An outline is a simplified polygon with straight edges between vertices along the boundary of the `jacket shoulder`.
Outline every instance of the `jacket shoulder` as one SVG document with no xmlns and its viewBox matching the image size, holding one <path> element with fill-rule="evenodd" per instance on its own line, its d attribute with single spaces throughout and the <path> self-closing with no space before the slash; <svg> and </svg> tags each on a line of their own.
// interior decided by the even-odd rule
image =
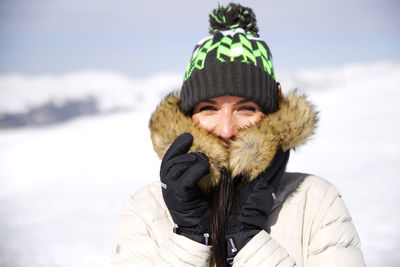
<svg viewBox="0 0 400 267">
<path fill-rule="evenodd" d="M 311 174 L 306 173 L 292 172 L 285 172 L 282 179 L 286 187 L 289 185 L 289 187 L 302 188 L 311 188 L 317 192 L 320 191 L 322 192 L 328 190 L 329 188 L 334 187 L 332 183 L 325 179 L 319 176 Z"/>
<path fill-rule="evenodd" d="M 314 175 L 305 173 L 291 172 L 285 172 L 282 178 L 282 182 L 278 189 L 278 194 L 284 199 L 291 196 L 299 194 L 305 194 L 310 197 L 326 201 L 328 200 L 327 197 L 336 198 L 334 197 L 340 196 L 339 190 L 331 183 L 325 179 L 321 177 Z"/>
<path fill-rule="evenodd" d="M 310 266 L 321 266 L 328 262 L 332 262 L 332 266 L 362 266 L 362 257 L 359 237 L 355 228 L 350 214 L 337 187 L 330 182 L 319 176 L 301 173 L 285 173 L 282 178 L 283 182 L 280 188 L 281 197 L 286 196 L 283 201 L 282 208 L 277 210 L 275 222 L 271 217 L 271 236 L 275 238 L 289 250 L 290 254 L 294 256 L 298 262 L 310 263 Z M 340 259 L 353 260 L 358 263 L 353 265 L 339 263 Z M 301 242 L 297 243 L 293 241 L 298 237 L 298 229 L 302 229 Z M 340 254 L 346 255 L 342 258 L 336 256 Z M 305 243 L 307 246 L 303 247 Z"/>
<path fill-rule="evenodd" d="M 293 172 L 285 172 L 282 177 L 281 181 L 276 190 L 276 193 L 278 200 L 277 206 L 284 202 L 289 198 L 290 199 L 296 198 L 302 195 L 304 198 L 313 197 L 321 200 L 326 198 L 326 194 L 329 190 L 334 194 L 339 194 L 337 188 L 332 184 L 326 180 L 318 176 L 305 173 Z"/>
<path fill-rule="evenodd" d="M 146 221 L 152 221 L 156 220 L 160 218 L 170 217 L 164 202 L 162 195 L 160 181 L 151 184 L 141 189 L 137 192 L 129 197 L 125 202 L 122 208 L 122 214 L 126 215 L 130 213 L 140 214 L 141 217 Z"/>
<path fill-rule="evenodd" d="M 287 173 L 285 178 L 293 182 L 288 182 L 288 185 L 294 187 L 292 193 L 289 193 L 289 198 L 293 197 L 296 198 L 300 197 L 300 199 L 304 200 L 308 210 L 323 217 L 324 219 L 328 219 L 326 212 L 329 211 L 337 214 L 341 214 L 343 220 L 351 220 L 351 217 L 345 205 L 341 194 L 335 185 L 323 178 L 315 175 L 299 173 Z"/>
<path fill-rule="evenodd" d="M 324 213 L 327 211 L 335 211 L 345 217 L 346 217 L 346 220 L 351 220 L 350 215 L 345 205 L 341 194 L 336 186 L 330 182 L 323 178 L 315 175 L 309 175 L 299 184 L 298 190 L 306 192 L 307 197 L 312 203 L 317 205 L 310 205 L 318 208 L 318 212 L 327 219 Z M 340 203 L 340 205 L 337 204 Z"/>
<path fill-rule="evenodd" d="M 317 255 L 333 247 L 338 248 L 346 248 L 350 247 L 359 249 L 361 245 L 359 237 L 353 223 L 351 214 L 347 208 L 341 194 L 335 185 L 320 177 L 313 175 L 308 175 L 299 186 L 299 190 L 306 192 L 307 203 L 306 204 L 306 208 L 312 210 L 312 220 L 310 232 L 310 236 L 309 255 Z"/>
<path fill-rule="evenodd" d="M 162 199 L 161 184 L 158 180 L 146 186 L 135 193 L 128 198 L 128 202 L 130 200 L 134 202 L 138 202 L 149 199 L 150 198 L 156 200 Z"/>
<path fill-rule="evenodd" d="M 309 229 L 310 233 L 316 232 L 320 229 L 336 223 L 344 224 L 353 222 L 351 216 L 347 208 L 337 187 L 325 179 L 315 175 L 299 173 L 285 173 L 284 179 L 286 180 L 285 184 L 280 190 L 281 197 L 286 196 L 283 200 L 283 207 L 290 207 L 292 213 L 293 209 L 304 210 L 297 216 L 304 218 L 302 222 L 306 224 L 312 229 Z"/>
</svg>

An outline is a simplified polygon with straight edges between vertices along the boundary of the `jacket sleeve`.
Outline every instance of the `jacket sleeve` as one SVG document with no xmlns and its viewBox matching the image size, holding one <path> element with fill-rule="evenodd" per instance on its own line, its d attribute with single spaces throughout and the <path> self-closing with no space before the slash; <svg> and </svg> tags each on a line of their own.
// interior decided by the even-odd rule
<svg viewBox="0 0 400 267">
<path fill-rule="evenodd" d="M 365 265 L 361 249 L 360 239 L 354 226 L 351 217 L 339 192 L 335 186 L 331 185 L 325 195 L 324 200 L 320 206 L 313 224 L 308 248 L 308 252 L 306 266 L 311 267 L 323 266 L 362 267 Z"/>
<path fill-rule="evenodd" d="M 311 211 L 307 216 L 314 216 L 310 227 L 304 227 L 310 229 L 309 234 L 304 234 L 310 236 L 308 241 L 303 239 L 303 256 L 302 263 L 297 263 L 298 266 L 311 267 L 328 267 L 332 266 L 351 267 L 361 267 L 365 266 L 360 247 L 360 241 L 350 215 L 336 187 L 330 185 L 328 189 L 320 196 L 322 200 L 321 203 L 316 211 Z M 281 267 L 286 266 L 296 266 L 295 258 L 291 257 L 285 248 L 283 247 L 265 231 L 260 231 L 237 255 L 234 260 L 234 266 L 277 266 Z"/>
<path fill-rule="evenodd" d="M 154 218 L 155 222 L 148 222 L 137 209 L 140 202 L 130 198 L 123 207 L 117 231 L 116 243 L 112 254 L 111 267 L 144 266 L 208 266 L 212 247 L 200 244 L 185 237 L 172 233 L 166 239 L 161 242 L 157 242 L 157 239 L 152 237 L 153 230 L 151 228 L 155 226 L 157 220 L 167 220 L 167 217 L 158 218 Z M 159 225 L 171 228 L 171 223 L 165 224 L 157 224 Z"/>
<path fill-rule="evenodd" d="M 265 231 L 262 230 L 247 243 L 239 252 L 234 259 L 233 266 L 241 266 L 245 267 L 258 266 L 272 267 L 273 266 L 286 267 L 296 266 L 294 259 L 289 256 L 288 252 Z"/>
</svg>

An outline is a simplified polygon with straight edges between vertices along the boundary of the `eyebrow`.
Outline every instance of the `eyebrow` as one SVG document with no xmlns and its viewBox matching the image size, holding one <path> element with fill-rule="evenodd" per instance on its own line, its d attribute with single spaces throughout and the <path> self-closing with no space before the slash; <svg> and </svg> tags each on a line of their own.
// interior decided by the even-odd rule
<svg viewBox="0 0 400 267">
<path fill-rule="evenodd" d="M 253 102 L 251 100 L 247 99 L 243 99 L 234 104 L 241 104 L 249 102 Z"/>
<path fill-rule="evenodd" d="M 239 101 L 233 104 L 236 104 L 234 105 L 241 104 L 249 102 L 253 102 L 251 100 L 247 99 L 243 99 Z M 217 104 L 217 102 L 213 100 L 209 99 L 205 100 L 200 102 L 204 102 L 212 104 Z"/>
</svg>

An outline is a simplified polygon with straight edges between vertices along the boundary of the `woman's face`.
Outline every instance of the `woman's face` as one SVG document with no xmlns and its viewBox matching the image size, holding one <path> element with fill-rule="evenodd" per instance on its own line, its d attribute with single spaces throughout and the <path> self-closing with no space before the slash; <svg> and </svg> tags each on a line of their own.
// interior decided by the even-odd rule
<svg viewBox="0 0 400 267">
<path fill-rule="evenodd" d="M 255 103 L 245 98 L 234 96 L 220 96 L 198 103 L 194 108 L 194 112 L 192 116 L 193 121 L 202 128 L 216 135 L 225 147 L 229 147 L 229 140 L 237 135 L 239 131 L 258 123 L 264 115 L 259 106 Z"/>
</svg>

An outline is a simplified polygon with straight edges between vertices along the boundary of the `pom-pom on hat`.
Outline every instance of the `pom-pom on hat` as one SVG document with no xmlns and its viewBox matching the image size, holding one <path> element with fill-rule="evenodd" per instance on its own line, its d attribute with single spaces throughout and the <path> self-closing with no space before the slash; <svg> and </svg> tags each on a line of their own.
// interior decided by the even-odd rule
<svg viewBox="0 0 400 267">
<path fill-rule="evenodd" d="M 197 103 L 217 96 L 232 95 L 246 98 L 258 104 L 264 113 L 272 113 L 278 109 L 278 99 L 279 86 L 276 80 L 272 62 L 272 56 L 266 43 L 259 38 L 255 15 L 251 9 L 231 2 L 226 8 L 221 5 L 210 13 L 209 18 L 210 26 L 209 31 L 211 35 L 201 40 L 195 47 L 191 58 L 187 66 L 180 96 L 181 109 L 186 115 L 190 114 Z"/>
</svg>

